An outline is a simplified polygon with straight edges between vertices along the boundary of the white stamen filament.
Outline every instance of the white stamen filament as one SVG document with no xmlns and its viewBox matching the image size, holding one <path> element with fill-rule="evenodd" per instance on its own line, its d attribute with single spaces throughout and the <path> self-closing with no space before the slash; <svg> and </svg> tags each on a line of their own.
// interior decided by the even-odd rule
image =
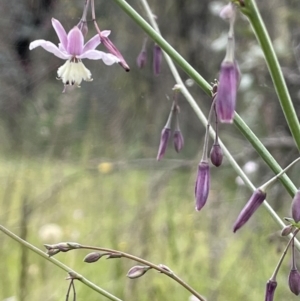
<svg viewBox="0 0 300 301">
<path fill-rule="evenodd" d="M 93 81 L 91 72 L 84 66 L 84 65 L 80 60 L 73 58 L 65 62 L 65 64 L 58 68 L 57 72 L 58 78 L 62 80 L 62 82 L 66 85 L 76 85 L 79 87 L 82 81 L 82 80 L 89 81 Z"/>
</svg>

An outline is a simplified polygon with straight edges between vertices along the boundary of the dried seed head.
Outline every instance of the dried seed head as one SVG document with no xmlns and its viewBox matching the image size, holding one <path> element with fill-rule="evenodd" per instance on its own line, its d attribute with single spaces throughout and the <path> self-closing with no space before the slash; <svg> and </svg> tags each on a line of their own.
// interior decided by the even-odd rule
<svg viewBox="0 0 300 301">
<path fill-rule="evenodd" d="M 266 192 L 265 192 L 260 189 L 256 189 L 253 193 L 251 197 L 242 210 L 234 224 L 233 228 L 233 232 L 235 232 L 245 224 L 262 203 L 266 197 Z"/>
<path fill-rule="evenodd" d="M 92 263 L 97 261 L 104 255 L 98 252 L 91 252 L 93 253 L 88 253 L 90 254 L 86 255 L 83 261 L 87 263 Z"/>
<path fill-rule="evenodd" d="M 211 150 L 210 155 L 211 163 L 217 167 L 219 167 L 222 163 L 223 157 L 223 153 L 221 148 L 219 144 L 218 143 L 214 143 Z"/>
<path fill-rule="evenodd" d="M 207 200 L 209 192 L 210 186 L 210 172 L 209 165 L 207 161 L 201 161 L 198 167 L 198 172 L 195 185 L 195 195 L 196 203 L 195 210 L 200 211 L 205 204 Z"/>
<path fill-rule="evenodd" d="M 300 274 L 298 270 L 293 268 L 292 268 L 290 272 L 288 280 L 290 289 L 295 295 L 299 295 L 300 291 Z"/>
<path fill-rule="evenodd" d="M 133 279 L 138 278 L 142 276 L 150 269 L 152 268 L 148 266 L 138 266 L 138 265 L 133 267 L 128 271 L 127 276 L 128 278 Z"/>
<path fill-rule="evenodd" d="M 291 207 L 292 215 L 293 218 L 296 223 L 300 221 L 300 190 L 298 190 L 295 195 L 293 199 Z"/>
</svg>

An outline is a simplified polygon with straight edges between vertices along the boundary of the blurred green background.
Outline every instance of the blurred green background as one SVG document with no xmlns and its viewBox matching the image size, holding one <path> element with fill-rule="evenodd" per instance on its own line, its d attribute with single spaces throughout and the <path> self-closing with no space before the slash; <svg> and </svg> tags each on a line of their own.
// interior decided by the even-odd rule
<svg viewBox="0 0 300 301">
<path fill-rule="evenodd" d="M 44 243 L 71 241 L 121 250 L 144 258 L 155 263 L 164 263 L 209 300 L 263 300 L 266 283 L 273 271 L 286 242 L 279 234 L 279 228 L 261 207 L 247 225 L 236 234 L 232 234 L 232 226 L 239 212 L 252 193 L 243 185 L 226 161 L 220 168 L 212 167 L 211 189 L 208 203 L 200 213 L 194 210 L 194 183 L 204 138 L 204 129 L 183 97 L 179 96 L 181 130 L 185 139 L 185 146 L 181 154 L 176 153 L 171 143 L 163 160 L 159 163 L 155 160 L 161 132 L 171 108 L 172 88 L 175 83 L 164 60 L 161 75 L 154 77 L 152 70 L 152 41 L 147 41 L 148 63 L 144 70 L 137 69 L 136 59 L 141 49 L 145 35 L 113 1 L 96 1 L 96 11 L 100 29 L 112 29 L 110 38 L 120 50 L 132 69 L 128 74 L 118 64 L 108 68 L 100 61 L 83 63 L 92 71 L 94 81 L 62 94 L 63 84 L 55 79 L 57 69 L 63 62 L 40 47 L 29 53 L 28 46 L 31 41 L 42 38 L 57 43 L 57 38 L 51 24 L 51 18 L 56 17 L 69 31 L 80 19 L 84 1 L 48 0 L 13 0 L 0 2 L 0 181 L 0 223 L 41 249 Z M 283 167 L 298 155 L 288 130 L 262 56 L 247 20 L 239 14 L 236 25 L 236 54 L 243 75 L 236 109 Z M 227 26 L 218 16 L 218 10 L 227 2 L 188 0 L 151 0 L 150 4 L 165 38 L 210 82 L 218 76 L 218 70 L 225 53 Z M 12 301 L 43 300 L 64 300 L 68 286 L 67 275 L 56 267 L 22 247 L 4 235 L 0 233 L 0 300 Z M 153 271 L 136 280 L 126 279 L 126 273 L 136 263 L 123 259 L 101 260 L 94 264 L 85 264 L 82 259 L 89 252 L 73 251 L 68 253 L 60 253 L 56 257 L 104 289 L 124 300 L 189 300 L 190 294 L 165 276 Z M 296 61 L 300 58 L 296 47 L 299 43 L 299 1 L 276 1 L 264 2 L 259 5 L 280 60 L 289 89 L 298 113 L 300 77 Z M 255 185 L 259 186 L 273 175 L 233 125 L 220 125 L 220 136 Z M 288 216 L 291 199 L 280 184 L 276 184 L 268 194 L 268 200 L 281 217 Z M 287 287 L 287 279 L 290 265 L 288 257 L 279 274 L 275 300 L 297 300 Z M 181 72 L 182 76 L 203 111 L 209 112 L 210 99 Z M 105 298 L 77 282 L 77 300 L 105 300 Z M 297 167 L 289 172 L 296 185 L 300 185 Z M 144 16 L 140 2 L 128 1 Z M 96 33 L 90 21 L 88 38 Z"/>
</svg>

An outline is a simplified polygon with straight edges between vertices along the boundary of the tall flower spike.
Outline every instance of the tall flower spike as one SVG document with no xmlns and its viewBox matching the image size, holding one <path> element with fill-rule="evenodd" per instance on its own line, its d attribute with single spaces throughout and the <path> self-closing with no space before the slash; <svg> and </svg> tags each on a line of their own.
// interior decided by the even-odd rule
<svg viewBox="0 0 300 301">
<path fill-rule="evenodd" d="M 208 162 L 204 160 L 200 160 L 202 161 L 199 163 L 197 176 L 195 186 L 195 195 L 196 203 L 195 207 L 196 211 L 200 211 L 204 205 L 205 205 L 208 198 L 209 191 L 210 187 L 210 171 Z"/>
<path fill-rule="evenodd" d="M 59 80 L 60 78 L 65 85 L 75 85 L 79 87 L 83 79 L 84 81 L 92 81 L 92 77 L 91 73 L 84 65 L 81 61 L 83 59 L 100 60 L 101 58 L 106 65 L 111 65 L 120 61 L 116 56 L 96 50 L 95 49 L 100 43 L 100 39 L 98 33 L 85 44 L 83 34 L 80 29 L 76 26 L 67 34 L 61 23 L 52 17 L 52 23 L 54 30 L 55 30 L 60 42 L 58 47 L 49 41 L 41 40 L 36 40 L 30 43 L 29 48 L 31 50 L 40 46 L 49 52 L 62 59 L 66 60 L 65 64 L 59 68 L 57 72 Z M 103 31 L 103 35 L 108 36 L 111 31 Z"/>
<path fill-rule="evenodd" d="M 229 19 L 230 27 L 228 35 L 228 41 L 225 58 L 222 63 L 219 77 L 219 81 L 218 92 L 216 102 L 216 110 L 219 120 L 224 123 L 232 123 L 233 121 L 236 102 L 237 89 L 238 87 L 240 74 L 238 66 L 236 62 L 234 53 L 235 49 L 234 30 L 233 30 L 235 19 L 235 9 L 234 5 L 230 2 L 222 11 L 220 16 L 224 19 Z"/>
</svg>

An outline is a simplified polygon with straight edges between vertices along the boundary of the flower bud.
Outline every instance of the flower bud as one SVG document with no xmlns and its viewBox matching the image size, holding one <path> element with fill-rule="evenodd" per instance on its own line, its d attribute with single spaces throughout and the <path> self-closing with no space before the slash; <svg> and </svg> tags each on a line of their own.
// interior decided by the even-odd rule
<svg viewBox="0 0 300 301">
<path fill-rule="evenodd" d="M 284 227 L 281 232 L 281 236 L 287 236 L 292 233 L 294 228 L 293 225 L 288 225 Z"/>
<path fill-rule="evenodd" d="M 196 203 L 195 210 L 200 211 L 201 209 L 205 204 L 207 200 L 209 192 L 210 186 L 210 172 L 209 165 L 207 161 L 201 161 L 199 164 L 197 177 L 195 185 L 195 195 Z"/>
<path fill-rule="evenodd" d="M 157 77 L 159 75 L 161 71 L 162 55 L 162 51 L 160 47 L 156 44 L 154 45 L 153 56 L 153 67 L 154 73 Z"/>
<path fill-rule="evenodd" d="M 147 54 L 146 49 L 143 48 L 139 54 L 137 58 L 137 64 L 140 69 L 144 68 L 146 66 L 147 60 Z"/>
<path fill-rule="evenodd" d="M 267 282 L 266 286 L 265 301 L 273 301 L 275 290 L 277 286 L 277 282 L 275 280 L 271 280 L 271 279 Z"/>
<path fill-rule="evenodd" d="M 210 155 L 211 163 L 217 167 L 219 167 L 222 163 L 223 157 L 223 153 L 221 148 L 219 144 L 218 143 L 214 143 L 211 150 Z"/>
<path fill-rule="evenodd" d="M 148 266 L 135 266 L 133 267 L 128 271 L 127 276 L 128 278 L 133 279 L 138 278 L 142 276 L 150 269 L 152 268 Z"/>
<path fill-rule="evenodd" d="M 163 264 L 159 264 L 158 266 L 167 272 L 173 274 L 173 272 L 170 268 Z"/>
<path fill-rule="evenodd" d="M 88 253 L 90 254 L 86 255 L 83 261 L 87 263 L 92 263 L 97 261 L 104 255 L 98 252 L 91 252 L 93 253 Z"/>
<path fill-rule="evenodd" d="M 216 103 L 216 110 L 219 121 L 223 123 L 232 123 L 233 121 L 236 103 L 237 88 L 239 81 L 239 73 L 237 65 L 234 61 L 224 61 L 221 65 L 221 69 L 219 78 L 219 82 Z"/>
<path fill-rule="evenodd" d="M 234 224 L 233 228 L 233 232 L 235 232 L 245 224 L 266 198 L 266 192 L 265 192 L 260 189 L 256 189 L 253 193 L 251 197 L 242 210 Z"/>
<path fill-rule="evenodd" d="M 224 6 L 220 12 L 219 16 L 224 20 L 230 20 L 234 18 L 235 18 L 235 8 L 233 4 L 231 3 L 230 3 L 225 6 Z"/>
<path fill-rule="evenodd" d="M 171 133 L 171 129 L 169 128 L 164 127 L 161 133 L 160 145 L 159 146 L 157 157 L 157 161 L 161 160 L 163 157 L 165 153 L 167 146 L 169 138 Z"/>
<path fill-rule="evenodd" d="M 293 218 L 296 223 L 300 221 L 300 190 L 298 190 L 295 195 L 293 199 L 291 207 L 292 215 Z"/>
<path fill-rule="evenodd" d="M 174 147 L 177 153 L 179 153 L 182 148 L 183 148 L 184 144 L 184 139 L 182 134 L 180 130 L 175 130 L 173 135 Z"/>
<path fill-rule="evenodd" d="M 289 287 L 292 292 L 296 295 L 299 295 L 300 291 L 300 274 L 298 270 L 294 268 L 292 268 L 290 272 L 288 282 L 289 280 Z"/>
</svg>

